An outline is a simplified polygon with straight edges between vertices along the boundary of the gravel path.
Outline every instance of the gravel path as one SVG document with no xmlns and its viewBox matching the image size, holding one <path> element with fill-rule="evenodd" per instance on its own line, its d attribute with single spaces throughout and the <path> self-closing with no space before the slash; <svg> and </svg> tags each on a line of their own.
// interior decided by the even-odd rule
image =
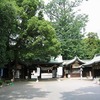
<svg viewBox="0 0 100 100">
<path fill-rule="evenodd" d="M 100 100 L 100 85 L 96 84 L 94 83 L 96 82 L 83 80 L 75 79 L 65 79 L 67 80 L 63 80 L 59 82 L 57 81 L 48 81 L 44 80 L 46 81 L 35 82 L 29 81 L 31 82 L 18 82 L 14 83 L 14 85 L 9 86 L 5 86 L 1 88 L 0 89 L 0 100 Z"/>
</svg>

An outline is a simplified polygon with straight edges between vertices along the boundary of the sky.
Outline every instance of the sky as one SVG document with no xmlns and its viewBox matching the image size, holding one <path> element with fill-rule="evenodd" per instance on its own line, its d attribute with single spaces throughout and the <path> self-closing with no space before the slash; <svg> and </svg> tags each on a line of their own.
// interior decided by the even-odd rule
<svg viewBox="0 0 100 100">
<path fill-rule="evenodd" d="M 88 21 L 86 26 L 86 30 L 87 34 L 89 32 L 94 32 L 98 34 L 98 35 L 100 39 L 100 0 L 86 0 L 88 1 L 83 0 L 85 1 L 81 4 L 80 8 L 82 13 L 84 13 L 88 15 L 89 21 Z M 47 3 L 47 2 L 51 0 L 43 0 Z"/>
<path fill-rule="evenodd" d="M 81 9 L 82 13 L 84 13 L 88 15 L 89 19 L 89 20 L 86 27 L 86 32 L 94 32 L 98 33 L 99 38 L 100 36 L 100 0 L 89 0 L 86 2 L 87 1 L 83 2 L 82 6 L 81 4 Z"/>
</svg>

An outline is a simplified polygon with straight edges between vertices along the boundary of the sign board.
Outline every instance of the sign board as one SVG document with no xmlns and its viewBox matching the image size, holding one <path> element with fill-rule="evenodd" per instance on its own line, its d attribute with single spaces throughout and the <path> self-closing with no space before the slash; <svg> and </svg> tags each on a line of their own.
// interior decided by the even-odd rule
<svg viewBox="0 0 100 100">
<path fill-rule="evenodd" d="M 37 67 L 37 71 L 36 75 L 39 76 L 40 76 L 40 69 L 41 68 Z"/>
<path fill-rule="evenodd" d="M 62 74 L 63 70 L 62 67 L 58 67 L 57 70 L 57 75 L 62 75 L 63 73 Z"/>
</svg>

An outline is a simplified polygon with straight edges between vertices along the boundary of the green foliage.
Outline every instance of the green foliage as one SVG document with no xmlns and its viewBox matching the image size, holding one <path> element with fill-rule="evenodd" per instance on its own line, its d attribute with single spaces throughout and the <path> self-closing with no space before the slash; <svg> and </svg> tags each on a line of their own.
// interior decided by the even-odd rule
<svg viewBox="0 0 100 100">
<path fill-rule="evenodd" d="M 42 11 L 43 7 L 43 4 L 37 0 L 5 0 L 1 2 L 0 3 L 0 37 L 1 41 L 0 46 L 0 66 L 4 66 L 6 64 L 11 61 L 15 61 L 15 67 L 17 64 L 18 60 L 24 60 L 32 61 L 35 59 L 40 59 L 44 61 L 47 60 L 45 61 L 49 60 L 50 56 L 57 56 L 60 52 L 60 44 L 56 38 L 55 30 L 49 22 L 44 20 Z M 38 15 L 36 18 L 36 14 Z"/>
<path fill-rule="evenodd" d="M 91 59 L 95 56 L 93 55 L 100 53 L 100 40 L 98 38 L 97 33 L 91 32 L 90 31 L 87 35 L 87 38 L 86 38 L 82 40 L 83 44 L 84 52 L 84 57 L 87 59 Z"/>
<path fill-rule="evenodd" d="M 4 82 L 8 85 L 10 85 L 11 81 L 12 80 L 7 80 Z"/>
<path fill-rule="evenodd" d="M 16 10 L 14 4 L 14 2 L 11 3 L 9 0 L 7 1 L 3 0 L 5 1 L 0 2 L 0 41 L 1 39 L 0 46 L 0 67 L 3 67 L 5 63 L 6 64 L 8 61 L 9 57 L 11 57 L 9 54 L 8 56 L 9 52 L 9 46 L 10 36 L 15 34 L 16 28 L 16 22 L 17 24 L 16 19 Z"/>
<path fill-rule="evenodd" d="M 73 56 L 79 55 L 79 46 L 82 44 L 80 44 L 83 34 L 82 34 L 87 21 L 87 15 L 83 14 L 81 14 L 76 10 L 76 6 L 77 8 L 82 2 L 82 0 L 77 0 L 73 1 L 67 0 L 53 0 L 48 4 L 46 5 L 45 10 L 46 13 L 50 19 L 54 26 L 55 27 L 58 38 L 60 40 L 62 48 L 62 54 L 64 58 L 65 59 L 69 59 L 73 58 Z"/>
<path fill-rule="evenodd" d="M 0 86 L 3 85 L 3 82 L 4 81 L 0 80 Z"/>
<path fill-rule="evenodd" d="M 87 21 L 87 15 L 81 14 L 74 9 L 75 8 L 81 4 L 81 0 L 72 1 L 68 0 L 54 0 L 52 1 L 47 5 L 45 10 L 50 19 L 52 23 L 52 24 L 44 19 L 43 16 L 43 3 L 39 2 L 39 0 L 1 0 L 0 3 L 0 41 L 1 39 L 0 46 L 0 67 L 4 67 L 4 65 L 11 61 L 16 61 L 16 65 L 19 59 L 20 60 L 27 62 L 28 61 L 29 63 L 35 61 L 35 60 L 44 61 L 49 61 L 49 60 L 51 56 L 55 56 L 56 57 L 57 55 L 62 53 L 64 59 L 70 59 L 77 55 L 81 58 L 92 58 L 96 53 L 100 53 L 100 41 L 95 33 L 89 33 L 87 38 L 84 39 L 82 34 L 86 23 Z"/>
<path fill-rule="evenodd" d="M 27 13 L 27 15 L 31 17 L 35 15 L 37 10 L 38 5 L 37 7 L 38 3 L 39 5 L 39 0 L 23 0 L 22 5 L 22 6 L 24 9 L 25 13 Z"/>
<path fill-rule="evenodd" d="M 33 17 L 28 21 L 28 25 L 27 30 L 25 35 L 26 35 L 25 39 L 24 40 L 25 44 L 23 44 L 23 47 L 25 47 L 26 52 L 23 52 L 22 50 L 21 56 L 22 54 L 22 58 L 26 59 L 27 61 L 28 59 L 32 61 L 32 60 L 39 59 L 42 61 L 46 61 L 44 60 L 48 61 L 49 60 L 51 56 L 57 56 L 60 52 L 60 44 L 56 38 L 55 30 L 54 29 L 50 24 L 50 23 L 44 20 L 45 19 L 41 20 L 40 21 L 37 17 Z"/>
</svg>

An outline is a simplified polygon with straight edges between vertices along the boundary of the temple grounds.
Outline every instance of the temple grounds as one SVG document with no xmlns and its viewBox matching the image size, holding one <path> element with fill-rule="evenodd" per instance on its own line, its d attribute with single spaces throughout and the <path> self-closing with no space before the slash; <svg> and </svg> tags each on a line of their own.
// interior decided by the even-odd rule
<svg viewBox="0 0 100 100">
<path fill-rule="evenodd" d="M 73 79 L 61 79 L 61 81 L 46 79 L 48 80 L 42 80 L 38 82 L 32 81 L 27 81 L 21 82 L 23 81 L 16 82 L 13 84 L 8 86 L 4 86 L 0 88 L 0 100 L 100 100 L 100 85 L 98 84 L 94 81 L 87 80 Z"/>
</svg>

